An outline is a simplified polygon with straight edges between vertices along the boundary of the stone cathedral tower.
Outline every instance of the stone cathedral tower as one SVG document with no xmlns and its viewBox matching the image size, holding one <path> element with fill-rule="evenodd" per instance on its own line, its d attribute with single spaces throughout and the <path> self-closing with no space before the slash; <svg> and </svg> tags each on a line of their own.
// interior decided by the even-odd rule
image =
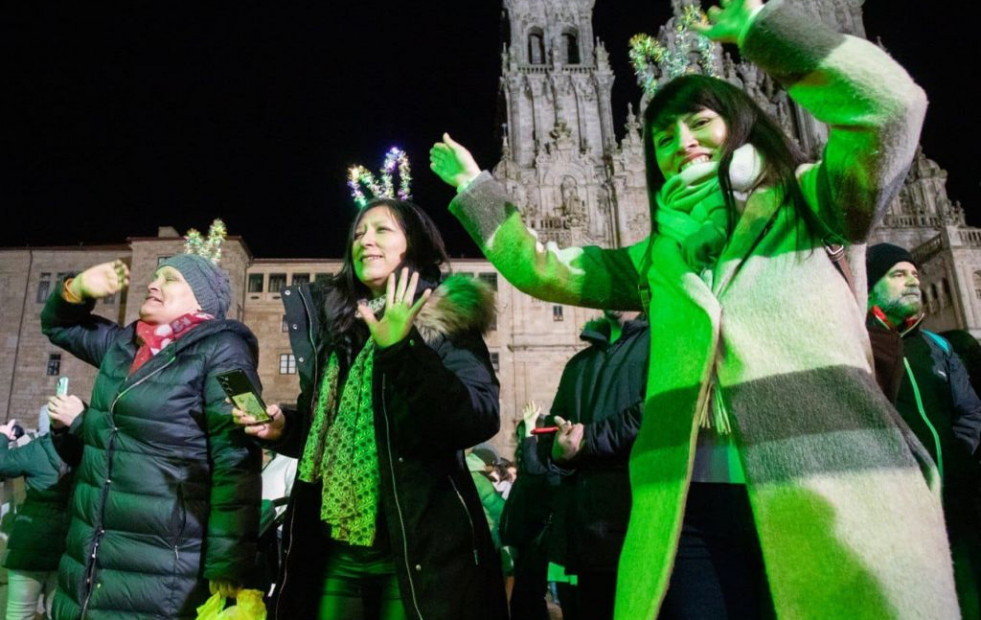
<svg viewBox="0 0 981 620">
<path fill-rule="evenodd" d="M 612 247 L 630 243 L 646 236 L 646 203 L 637 119 L 633 119 L 622 144 L 616 144 L 611 106 L 611 91 L 614 78 L 604 45 L 593 36 L 592 19 L 593 0 L 504 0 L 509 36 L 502 53 L 501 89 L 504 103 L 505 128 L 501 160 L 494 171 L 525 210 L 526 222 L 542 239 L 564 244 L 594 244 Z"/>
<path fill-rule="evenodd" d="M 605 48 L 594 36 L 592 22 L 593 0 L 504 0 L 506 30 L 500 81 L 503 130 L 502 156 L 492 173 L 505 184 L 517 204 L 521 205 L 526 224 L 544 241 L 554 241 L 560 245 L 599 245 L 612 248 L 640 241 L 650 232 L 639 123 L 631 112 L 624 139 L 618 143 L 614 130 L 610 96 L 614 77 Z M 599 311 L 545 303 L 519 293 L 502 281 L 498 293 L 498 327 L 501 338 L 499 360 L 503 428 L 512 428 L 526 402 L 534 401 L 548 412 L 566 361 L 585 344 L 578 337 L 587 320 L 599 317 Z M 506 439 L 502 445 L 513 446 L 513 440 Z"/>
</svg>

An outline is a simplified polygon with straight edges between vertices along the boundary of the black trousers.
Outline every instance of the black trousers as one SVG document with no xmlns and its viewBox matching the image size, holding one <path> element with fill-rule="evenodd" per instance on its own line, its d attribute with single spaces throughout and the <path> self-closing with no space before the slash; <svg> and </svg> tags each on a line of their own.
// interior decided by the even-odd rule
<svg viewBox="0 0 981 620">
<path fill-rule="evenodd" d="M 736 484 L 691 483 L 679 545 L 667 593 L 658 618 L 665 620 L 697 620 L 775 618 L 765 574 L 761 550 L 745 487 Z"/>
<path fill-rule="evenodd" d="M 408 618 L 403 606 L 391 553 L 333 542 L 329 551 L 318 616 L 319 620 L 404 620 Z"/>
</svg>

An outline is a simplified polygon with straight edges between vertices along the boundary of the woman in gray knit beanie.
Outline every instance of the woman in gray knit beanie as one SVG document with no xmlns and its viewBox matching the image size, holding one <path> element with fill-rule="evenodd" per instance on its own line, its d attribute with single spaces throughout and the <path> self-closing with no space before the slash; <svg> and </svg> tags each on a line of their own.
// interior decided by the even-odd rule
<svg viewBox="0 0 981 620">
<path fill-rule="evenodd" d="M 97 300 L 122 291 L 129 283 L 129 270 L 121 260 L 90 267 L 52 293 L 42 314 L 42 329 L 53 344 L 100 368 L 88 409 L 80 419 L 79 433 L 67 433 L 65 441 L 74 443 L 76 483 L 66 550 L 59 566 L 60 586 L 53 603 L 54 618 L 169 618 L 191 620 L 213 590 L 233 597 L 251 576 L 256 552 L 261 494 L 261 455 L 258 445 L 232 422 L 231 410 L 217 377 L 225 371 L 240 370 L 258 387 L 256 339 L 244 324 L 225 318 L 231 300 L 228 275 L 208 258 L 182 253 L 162 261 L 144 290 L 131 293 L 130 302 L 139 305 L 139 320 L 124 327 L 93 313 Z"/>
<path fill-rule="evenodd" d="M 159 268 L 169 266 L 180 272 L 191 289 L 203 312 L 210 314 L 217 318 L 225 318 L 231 300 L 230 283 L 227 273 L 212 261 L 196 254 L 178 254 L 161 262 Z"/>
</svg>

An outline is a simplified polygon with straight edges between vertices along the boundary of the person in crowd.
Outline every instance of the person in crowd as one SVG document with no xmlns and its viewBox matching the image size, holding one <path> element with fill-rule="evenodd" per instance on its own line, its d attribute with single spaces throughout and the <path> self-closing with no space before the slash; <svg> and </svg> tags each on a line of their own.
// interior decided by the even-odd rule
<svg viewBox="0 0 981 620">
<path fill-rule="evenodd" d="M 557 482 L 545 463 L 539 459 L 537 445 L 539 438 L 531 431 L 542 424 L 544 417 L 540 407 L 531 401 L 522 408 L 522 418 L 516 427 L 517 445 L 514 457 L 519 470 L 501 516 L 501 543 L 513 550 L 514 564 L 514 582 L 509 603 L 511 620 L 543 620 L 549 617 L 546 601 L 548 559 L 545 543 L 545 532 L 552 514 L 552 488 Z"/>
<path fill-rule="evenodd" d="M 296 472 L 297 460 L 276 453 L 268 449 L 263 449 L 262 492 L 259 535 L 258 564 L 261 570 L 261 584 L 267 593 L 271 593 L 274 584 L 279 572 L 279 561 L 282 554 L 282 522 Z"/>
<path fill-rule="evenodd" d="M 68 527 L 68 505 L 72 484 L 72 473 L 56 451 L 50 433 L 41 434 L 25 445 L 11 450 L 9 444 L 16 441 L 16 420 L 0 426 L 0 476 L 7 478 L 23 476 L 27 487 L 26 498 L 15 514 L 7 545 L 1 562 L 8 571 L 8 590 L 5 619 L 10 620 L 34 620 L 40 602 L 47 616 L 51 618 L 51 605 L 57 582 L 58 563 L 65 548 L 65 539 Z M 52 397 L 48 405 L 51 415 L 69 423 L 85 410 L 83 402 L 75 395 Z"/>
<path fill-rule="evenodd" d="M 501 459 L 493 464 L 493 469 L 491 473 L 493 482 L 496 490 L 501 495 L 503 499 L 507 500 L 516 478 L 516 470 L 514 464 L 507 459 Z"/>
<path fill-rule="evenodd" d="M 630 456 L 632 511 L 618 570 L 615 617 L 623 620 L 687 617 L 830 617 L 846 609 L 855 617 L 956 617 L 958 612 L 935 467 L 875 383 L 865 327 L 864 249 L 869 231 L 901 186 L 915 149 L 927 102 L 923 92 L 885 52 L 865 40 L 832 32 L 785 1 L 724 0 L 697 29 L 716 42 L 738 43 L 740 54 L 783 83 L 792 99 L 830 128 L 821 162 L 807 163 L 797 147 L 745 92 L 722 80 L 687 74 L 660 86 L 644 113 L 644 144 L 653 229 L 648 239 L 625 249 L 561 248 L 536 241 L 503 186 L 481 170 L 467 150 L 447 136 L 431 150 L 431 169 L 459 192 L 450 207 L 501 274 L 522 291 L 550 302 L 625 310 L 649 310 L 651 351 L 644 419 Z M 857 275 L 851 285 L 839 257 L 841 248 Z"/>
<path fill-rule="evenodd" d="M 118 293 L 128 284 L 128 268 L 120 261 L 98 264 L 57 286 L 41 313 L 42 329 L 52 342 L 99 369 L 89 406 L 72 436 L 83 446 L 80 463 L 70 463 L 76 471 L 66 552 L 61 561 L 53 617 L 60 620 L 84 618 L 193 618 L 212 588 L 232 596 L 254 570 L 261 490 L 259 445 L 236 425 L 217 376 L 224 371 L 241 370 L 258 386 L 256 337 L 242 324 L 225 318 L 231 301 L 228 275 L 210 259 L 196 254 L 178 254 L 160 262 L 141 302 L 139 320 L 124 328 L 92 312 L 96 300 Z"/>
<path fill-rule="evenodd" d="M 544 436 L 539 450 L 565 473 L 560 479 L 549 541 L 550 558 L 554 549 L 563 549 L 562 563 L 567 574 L 576 574 L 580 617 L 600 620 L 613 618 L 617 565 L 630 514 L 630 491 L 627 467 L 630 450 L 636 437 L 642 417 L 649 353 L 649 324 L 641 317 L 624 320 L 629 313 L 606 310 L 602 319 L 588 323 L 580 337 L 591 345 L 570 359 L 564 370 L 547 424 L 559 426 L 554 437 Z"/>
<path fill-rule="evenodd" d="M 503 544 L 500 537 L 500 525 L 505 505 L 505 501 L 494 485 L 494 480 L 491 476 L 493 465 L 485 462 L 475 450 L 466 455 L 466 464 L 479 497 L 495 550 L 503 551 Z M 510 556 L 502 557 L 502 561 L 509 560 Z M 511 571 L 506 571 L 506 575 Z"/>
<path fill-rule="evenodd" d="M 916 261 L 908 251 L 896 245 L 882 243 L 869 247 L 866 258 L 869 291 L 867 325 L 873 346 L 877 375 L 881 387 L 931 456 L 939 471 L 948 532 L 954 559 L 954 570 L 961 610 L 966 618 L 981 618 L 978 590 L 981 576 L 981 512 L 978 505 L 978 491 L 981 478 L 977 453 L 981 437 L 981 401 L 971 385 L 967 369 L 946 339 L 923 328 L 922 294 Z"/>
<path fill-rule="evenodd" d="M 981 344 L 968 330 L 960 329 L 951 329 L 940 333 L 951 345 L 954 351 L 963 363 L 968 373 L 972 387 L 976 393 L 981 393 Z"/>
<path fill-rule="evenodd" d="M 448 263 L 442 239 L 432 220 L 417 206 L 401 199 L 375 198 L 357 215 L 350 229 L 341 272 L 324 287 L 306 284 L 284 290 L 283 299 L 301 385 L 296 409 L 268 406 L 271 421 L 263 424 L 237 410 L 238 421 L 280 453 L 300 458 L 284 528 L 285 557 L 270 611 L 274 618 L 499 619 L 507 615 L 501 568 L 471 476 L 465 464 L 463 450 L 493 436 L 499 428 L 499 388 L 482 335 L 492 322 L 493 291 L 471 278 L 453 275 L 440 284 L 440 266 Z"/>
</svg>

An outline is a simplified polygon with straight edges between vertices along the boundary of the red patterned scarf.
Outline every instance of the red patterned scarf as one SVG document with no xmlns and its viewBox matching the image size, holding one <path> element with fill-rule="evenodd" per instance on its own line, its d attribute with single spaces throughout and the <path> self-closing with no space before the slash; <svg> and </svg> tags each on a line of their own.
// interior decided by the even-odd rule
<svg viewBox="0 0 981 620">
<path fill-rule="evenodd" d="M 131 375 L 156 354 L 172 342 L 180 338 L 194 327 L 202 322 L 213 319 L 213 315 L 201 312 L 184 314 L 170 323 L 157 325 L 148 323 L 141 320 L 137 322 L 136 332 L 139 348 L 128 373 Z"/>
</svg>

